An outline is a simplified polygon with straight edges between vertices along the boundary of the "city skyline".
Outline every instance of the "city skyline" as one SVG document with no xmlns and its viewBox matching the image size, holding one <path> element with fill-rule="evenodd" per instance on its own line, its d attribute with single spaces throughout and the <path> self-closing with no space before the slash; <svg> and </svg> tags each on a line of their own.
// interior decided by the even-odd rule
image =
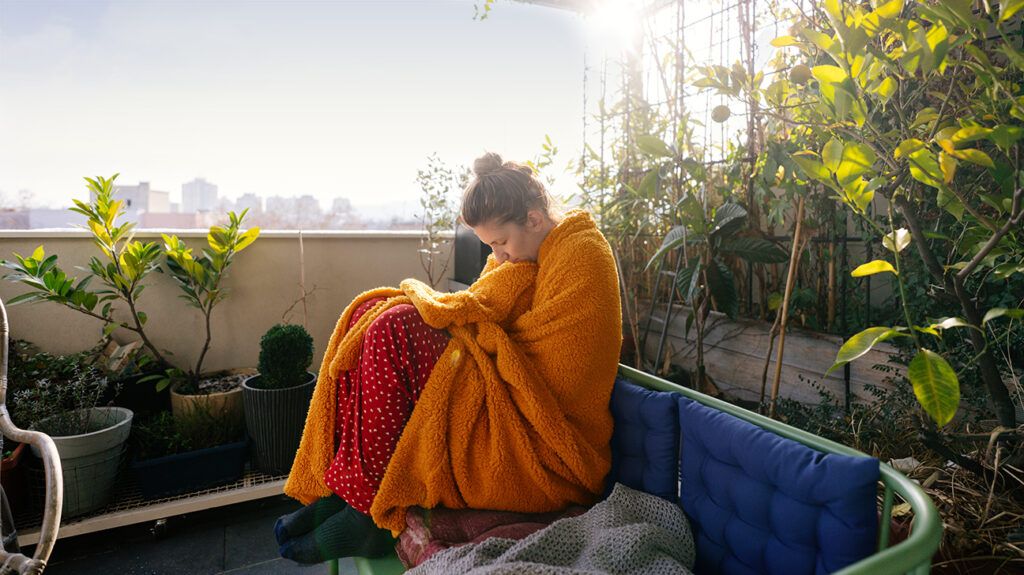
<svg viewBox="0 0 1024 575">
<path fill-rule="evenodd" d="M 85 196 L 82 177 L 118 173 L 126 184 L 146 181 L 180 199 L 180 184 L 201 176 L 218 184 L 224 196 L 312 194 L 325 207 L 336 197 L 348 198 L 354 206 L 417 205 L 420 191 L 414 178 L 433 152 L 450 164 L 468 165 L 485 150 L 496 151 L 508 159 L 524 160 L 536 157 L 547 134 L 562 151 L 555 166 L 555 193 L 572 192 L 574 176 L 563 173 L 565 163 L 582 149 L 584 51 L 593 44 L 579 16 L 540 5 L 500 3 L 486 21 L 473 21 L 473 2 L 265 2 L 247 1 L 175 2 L 98 0 L 29 2 L 0 0 L 0 190 L 9 201 L 28 189 L 40 206 L 60 207 Z"/>
</svg>

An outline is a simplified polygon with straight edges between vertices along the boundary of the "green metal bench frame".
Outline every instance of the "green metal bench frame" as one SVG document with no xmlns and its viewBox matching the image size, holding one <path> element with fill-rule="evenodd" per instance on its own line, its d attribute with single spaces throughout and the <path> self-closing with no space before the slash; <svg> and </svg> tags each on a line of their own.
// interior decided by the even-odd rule
<svg viewBox="0 0 1024 575">
<path fill-rule="evenodd" d="M 895 575 L 904 574 L 923 575 L 929 573 L 932 558 L 940 543 L 942 535 L 942 522 L 937 510 L 930 498 L 918 485 L 885 463 L 880 463 L 881 482 L 884 490 L 877 552 L 837 573 L 841 575 Z M 619 375 L 634 383 L 652 390 L 674 392 L 710 407 L 729 414 L 781 436 L 798 442 L 821 452 L 855 456 L 866 456 L 862 452 L 695 391 L 620 364 Z M 914 515 L 912 531 L 907 539 L 891 547 L 889 545 L 891 515 L 895 493 L 910 505 Z M 361 575 L 395 575 L 405 571 L 404 567 L 394 554 L 378 559 L 355 558 L 356 567 Z M 330 561 L 331 575 L 338 575 L 338 562 Z"/>
</svg>

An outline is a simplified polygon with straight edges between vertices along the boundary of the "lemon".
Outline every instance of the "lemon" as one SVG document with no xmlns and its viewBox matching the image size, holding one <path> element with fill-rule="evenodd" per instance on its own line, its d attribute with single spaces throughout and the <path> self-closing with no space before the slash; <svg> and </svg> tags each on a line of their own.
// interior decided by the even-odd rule
<svg viewBox="0 0 1024 575">
<path fill-rule="evenodd" d="M 812 75 L 810 68 L 804 64 L 798 64 L 790 69 L 789 78 L 791 82 L 802 85 L 807 83 L 810 79 Z"/>
</svg>

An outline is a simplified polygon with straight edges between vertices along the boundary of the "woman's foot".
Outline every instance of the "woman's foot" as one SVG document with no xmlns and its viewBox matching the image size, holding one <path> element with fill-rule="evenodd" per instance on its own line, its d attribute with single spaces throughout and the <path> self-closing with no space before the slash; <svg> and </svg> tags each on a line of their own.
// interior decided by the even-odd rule
<svg viewBox="0 0 1024 575">
<path fill-rule="evenodd" d="M 333 493 L 329 496 L 324 497 L 289 514 L 279 517 L 274 526 L 274 534 L 279 545 L 283 545 L 289 540 L 309 533 L 331 517 L 346 508 L 348 503 Z"/>
<path fill-rule="evenodd" d="M 389 530 L 378 528 L 370 517 L 346 505 L 341 512 L 336 513 L 309 533 L 292 539 L 281 545 L 279 549 L 281 556 L 300 563 L 314 564 L 342 557 L 380 557 L 394 550 L 395 541 Z"/>
</svg>

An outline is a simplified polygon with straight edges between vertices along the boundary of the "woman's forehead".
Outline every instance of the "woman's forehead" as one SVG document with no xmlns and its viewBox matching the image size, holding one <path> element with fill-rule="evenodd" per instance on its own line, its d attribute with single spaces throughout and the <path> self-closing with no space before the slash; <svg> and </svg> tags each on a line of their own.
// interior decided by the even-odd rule
<svg viewBox="0 0 1024 575">
<path fill-rule="evenodd" d="M 498 225 L 494 220 L 480 224 L 472 228 L 479 239 L 485 243 L 489 244 L 495 241 L 500 241 L 504 239 L 514 231 L 514 223 L 510 222 Z"/>
</svg>

